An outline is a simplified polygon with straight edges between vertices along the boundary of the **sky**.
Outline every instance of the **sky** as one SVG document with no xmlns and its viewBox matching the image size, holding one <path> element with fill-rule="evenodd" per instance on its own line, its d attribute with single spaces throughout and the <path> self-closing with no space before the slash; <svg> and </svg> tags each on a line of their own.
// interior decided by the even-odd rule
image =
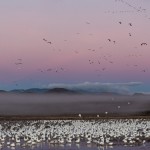
<svg viewBox="0 0 150 150">
<path fill-rule="evenodd" d="M 149 28 L 150 24 L 150 0 L 65 0 L 1 0 L 0 3 L 0 89 L 9 90 L 18 88 L 23 89 L 36 87 L 40 88 L 47 87 L 52 84 L 76 84 L 89 82 L 90 83 L 122 83 L 139 82 L 143 84 L 139 85 L 132 88 L 137 91 L 141 91 L 150 92 L 150 82 L 149 78 L 150 74 L 150 63 L 149 59 L 150 55 L 150 32 Z"/>
</svg>

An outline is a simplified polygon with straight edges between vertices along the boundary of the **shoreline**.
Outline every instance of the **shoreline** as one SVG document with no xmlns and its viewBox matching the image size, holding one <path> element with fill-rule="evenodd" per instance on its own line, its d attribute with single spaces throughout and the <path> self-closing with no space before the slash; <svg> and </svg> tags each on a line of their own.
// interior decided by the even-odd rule
<svg viewBox="0 0 150 150">
<path fill-rule="evenodd" d="M 0 121 L 19 121 L 23 120 L 21 121 L 28 120 L 102 120 L 117 119 L 150 119 L 150 116 L 139 115 L 135 115 L 121 116 L 99 116 L 99 117 L 91 115 L 92 116 L 86 115 L 85 115 L 81 117 L 77 116 L 0 116 Z"/>
</svg>

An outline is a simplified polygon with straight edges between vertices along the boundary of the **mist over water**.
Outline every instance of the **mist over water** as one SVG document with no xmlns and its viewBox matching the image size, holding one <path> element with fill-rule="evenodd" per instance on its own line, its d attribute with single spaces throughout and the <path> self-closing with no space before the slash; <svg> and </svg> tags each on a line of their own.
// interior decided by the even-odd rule
<svg viewBox="0 0 150 150">
<path fill-rule="evenodd" d="M 139 96 L 139 95 L 130 96 L 116 95 L 102 95 L 82 94 L 0 94 L 0 115 L 30 115 L 28 116 L 36 115 L 34 116 L 42 115 L 40 116 L 49 115 L 72 115 L 81 113 L 82 114 L 105 114 L 105 112 L 109 112 L 108 113 L 107 115 L 112 114 L 128 114 L 126 115 L 142 113 L 149 111 L 150 106 L 150 102 L 149 100 L 150 96 L 144 95 Z"/>
<path fill-rule="evenodd" d="M 127 95 L 134 94 L 131 92 L 131 88 L 133 88 L 133 87 L 142 85 L 142 82 L 135 82 L 119 83 L 109 83 L 93 82 L 85 82 L 81 83 L 71 84 L 58 83 L 50 84 L 47 86 L 49 89 L 58 88 L 64 88 L 69 90 L 73 90 L 79 92 L 97 93 L 102 92 L 110 92 L 119 94 L 123 94 Z"/>
</svg>

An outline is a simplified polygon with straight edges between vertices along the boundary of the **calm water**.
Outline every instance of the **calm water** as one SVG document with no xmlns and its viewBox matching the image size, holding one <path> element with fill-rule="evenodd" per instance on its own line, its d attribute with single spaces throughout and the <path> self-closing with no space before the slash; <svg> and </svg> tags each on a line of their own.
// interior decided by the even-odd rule
<svg viewBox="0 0 150 150">
<path fill-rule="evenodd" d="M 15 147 L 6 147 L 1 149 L 6 150 L 13 150 L 11 149 L 20 150 L 26 150 L 24 149 L 31 150 L 149 150 L 150 148 L 150 143 L 147 143 L 143 145 L 137 146 L 107 146 L 101 147 L 103 146 L 97 146 L 93 144 L 89 144 L 87 145 L 86 143 L 66 145 L 57 145 L 59 144 L 54 145 L 46 143 L 40 143 L 42 144 L 38 144 L 35 146 L 27 146 L 23 148 L 20 146 L 19 145 L 14 148 Z"/>
</svg>

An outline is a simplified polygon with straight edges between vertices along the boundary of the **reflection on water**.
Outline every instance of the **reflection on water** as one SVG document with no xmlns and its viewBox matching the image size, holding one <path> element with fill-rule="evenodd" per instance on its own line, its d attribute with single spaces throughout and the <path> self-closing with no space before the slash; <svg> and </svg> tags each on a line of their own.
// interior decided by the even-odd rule
<svg viewBox="0 0 150 150">
<path fill-rule="evenodd" d="M 24 149 L 29 150 L 149 150 L 150 148 L 150 144 L 148 143 L 138 146 L 125 146 L 121 145 L 109 146 L 98 146 L 94 144 L 87 144 L 83 142 L 79 144 L 52 144 L 46 143 L 42 142 L 44 143 L 39 143 L 35 145 L 30 145 L 23 147 L 22 148 L 20 144 L 19 146 L 19 144 L 14 147 L 6 146 L 3 148 L 1 149 L 6 150 L 26 150 Z"/>
</svg>

